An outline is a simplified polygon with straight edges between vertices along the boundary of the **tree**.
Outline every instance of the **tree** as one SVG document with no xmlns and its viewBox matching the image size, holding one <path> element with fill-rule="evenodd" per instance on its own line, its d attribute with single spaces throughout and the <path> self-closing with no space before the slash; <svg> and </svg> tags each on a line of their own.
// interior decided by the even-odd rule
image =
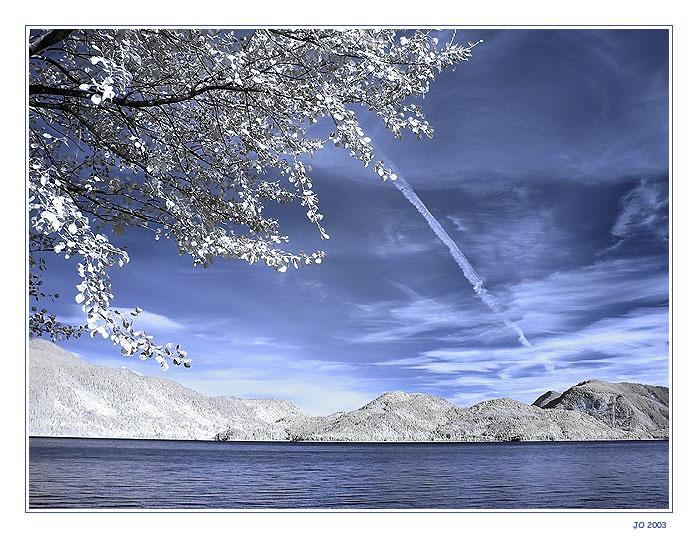
<svg viewBox="0 0 698 538">
<path fill-rule="evenodd" d="M 33 306 L 28 325 L 31 336 L 47 334 L 54 340 L 80 335 L 84 331 L 110 338 L 128 356 L 154 357 L 166 370 L 169 361 L 189 366 L 190 360 L 179 346 L 155 344 L 150 336 L 132 327 L 139 308 L 127 314 L 113 310 L 109 268 L 129 262 L 128 253 L 102 231 L 117 239 L 130 226 L 152 229 L 155 241 L 163 237 L 176 241 L 179 253 L 191 255 L 194 265 L 209 266 L 216 257 L 243 259 L 251 264 L 261 261 L 278 272 L 322 261 L 325 252 L 286 252 L 281 246 L 289 240 L 264 210 L 265 202 L 300 204 L 323 238 L 328 239 L 307 164 L 303 160 L 331 142 L 374 169 L 383 180 L 397 176 L 374 156 L 372 144 L 358 122 L 356 112 L 361 106 L 375 112 L 397 139 L 406 131 L 431 137 L 433 130 L 417 105 L 408 102 L 412 96 L 425 96 L 436 73 L 469 58 L 474 43 L 464 47 L 451 40 L 441 47 L 430 31 L 363 30 L 287 30 L 259 29 L 251 31 L 171 30 L 51 30 L 34 32 L 29 41 L 29 296 L 37 300 L 58 297 L 41 291 L 45 252 L 78 259 L 77 301 L 86 315 L 86 326 L 65 326 L 44 308 Z M 308 129 L 324 117 L 331 119 L 326 137 L 310 136 Z"/>
</svg>

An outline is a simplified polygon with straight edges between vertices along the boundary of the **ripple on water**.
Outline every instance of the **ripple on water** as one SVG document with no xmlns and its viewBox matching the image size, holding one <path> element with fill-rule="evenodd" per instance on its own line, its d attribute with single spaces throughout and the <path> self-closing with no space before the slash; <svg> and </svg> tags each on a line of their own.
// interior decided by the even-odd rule
<svg viewBox="0 0 698 538">
<path fill-rule="evenodd" d="M 141 509 L 339 508 L 356 509 L 668 509 L 669 442 L 513 443 L 382 444 L 224 443 L 162 441 L 30 438 L 29 447 L 29 508 L 77 509 L 104 508 Z"/>
</svg>

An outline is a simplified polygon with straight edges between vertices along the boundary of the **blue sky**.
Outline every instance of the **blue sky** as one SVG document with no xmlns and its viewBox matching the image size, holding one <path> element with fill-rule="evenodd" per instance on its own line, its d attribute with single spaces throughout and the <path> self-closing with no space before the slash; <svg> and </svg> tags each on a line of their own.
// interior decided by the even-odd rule
<svg viewBox="0 0 698 538">
<path fill-rule="evenodd" d="M 177 256 L 176 246 L 141 231 L 128 232 L 119 243 L 128 246 L 131 263 L 113 271 L 115 307 L 143 307 L 138 323 L 161 341 L 178 341 L 196 360 L 192 369 L 172 368 L 163 374 L 155 362 L 122 357 L 108 341 L 86 337 L 61 344 L 90 362 L 168 377 L 208 395 L 283 398 L 317 414 L 356 408 L 387 390 L 438 394 L 464 406 L 502 395 L 529 403 L 547 389 L 562 390 L 586 378 L 668 384 L 669 334 L 668 32 L 664 30 L 461 30 L 459 41 L 484 39 L 467 64 L 439 75 L 422 106 L 436 133 L 432 140 L 391 140 L 367 111 L 361 115 L 367 133 L 393 161 L 480 274 L 488 288 L 534 345 L 522 348 L 513 332 L 479 301 L 448 252 L 414 208 L 389 183 L 384 183 L 341 151 L 328 148 L 312 160 L 314 182 L 331 239 L 323 242 L 299 209 L 283 208 L 278 217 L 298 249 L 327 251 L 324 263 L 278 275 L 266 267 L 219 260 L 208 270 L 192 267 L 189 259 Z M 79 321 L 80 309 L 70 302 L 77 276 L 72 261 L 55 265 L 53 279 L 44 279 L 65 297 L 54 306 L 64 319 Z"/>
</svg>

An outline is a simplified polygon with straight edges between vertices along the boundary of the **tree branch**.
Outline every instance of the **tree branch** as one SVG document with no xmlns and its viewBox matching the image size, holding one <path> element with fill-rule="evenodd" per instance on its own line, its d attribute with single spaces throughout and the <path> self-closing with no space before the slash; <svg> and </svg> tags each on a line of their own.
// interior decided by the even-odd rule
<svg viewBox="0 0 698 538">
<path fill-rule="evenodd" d="M 264 89 L 259 89 L 239 86 L 231 84 L 224 84 L 220 85 L 210 85 L 195 90 L 191 90 L 183 95 L 176 95 L 160 98 L 140 100 L 134 100 L 115 97 L 110 101 L 115 104 L 126 107 L 137 108 L 144 108 L 178 103 L 190 100 L 197 96 L 207 92 L 218 90 L 233 91 L 247 93 L 255 93 L 264 92 Z M 67 96 L 88 99 L 97 92 L 86 90 L 77 90 L 66 88 L 52 87 L 41 84 L 29 84 L 29 95 L 50 95 Z M 41 106 L 40 102 L 35 105 Z"/>
<path fill-rule="evenodd" d="M 45 34 L 37 38 L 34 42 L 29 45 L 29 57 L 37 54 L 43 50 L 67 38 L 74 30 L 72 29 L 60 29 L 58 30 L 52 30 Z"/>
</svg>

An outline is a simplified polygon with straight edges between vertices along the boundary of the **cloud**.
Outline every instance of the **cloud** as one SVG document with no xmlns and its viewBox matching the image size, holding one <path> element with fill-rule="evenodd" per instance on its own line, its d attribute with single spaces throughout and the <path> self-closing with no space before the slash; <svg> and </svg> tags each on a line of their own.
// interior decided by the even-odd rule
<svg viewBox="0 0 698 538">
<path fill-rule="evenodd" d="M 495 204 L 489 198 L 487 204 L 482 204 L 473 212 L 466 214 L 449 214 L 447 218 L 455 228 L 454 238 L 461 245 L 465 254 L 471 258 L 476 269 L 485 279 L 522 278 L 533 276 L 546 266 L 560 265 L 560 259 L 569 249 L 569 243 L 575 239 L 572 233 L 560 226 L 559 208 L 542 206 L 533 211 L 530 201 L 526 199 L 531 193 L 522 193 L 509 201 L 501 201 Z"/>
<path fill-rule="evenodd" d="M 104 354 L 99 346 L 92 346 L 90 351 L 80 353 L 82 359 L 93 364 L 116 369 L 125 367 L 139 374 L 165 377 L 207 396 L 227 396 L 245 398 L 277 398 L 289 401 L 313 415 L 327 415 L 340 410 L 354 410 L 386 391 L 379 382 L 359 376 L 355 365 L 317 358 L 300 358 L 280 351 L 276 353 L 260 351 L 253 353 L 244 350 L 221 346 L 216 342 L 208 353 L 204 352 L 200 361 L 198 353 L 192 369 L 171 368 L 166 372 L 162 372 L 155 361 Z M 73 352 L 74 342 L 70 341 L 62 346 Z"/>
<path fill-rule="evenodd" d="M 401 370 L 418 384 L 422 391 L 456 396 L 454 401 L 466 405 L 477 403 L 483 397 L 511 397 L 525 401 L 532 400 L 546 390 L 563 390 L 584 379 L 599 378 L 615 382 L 626 380 L 659 384 L 668 383 L 669 343 L 668 283 L 665 261 L 649 257 L 630 259 L 608 259 L 573 270 L 556 272 L 542 278 L 525 280 L 499 291 L 510 312 L 520 314 L 520 323 L 533 342 L 533 348 L 520 348 L 506 328 L 457 296 L 423 297 L 406 288 L 404 299 L 362 306 L 364 330 L 355 337 L 358 342 L 391 342 L 396 340 L 419 339 L 426 349 L 406 357 L 390 358 L 372 363 L 377 367 Z"/>
<path fill-rule="evenodd" d="M 669 215 L 668 184 L 664 182 L 657 182 L 651 183 L 644 179 L 640 183 L 623 197 L 620 202 L 621 210 L 612 229 L 611 234 L 621 239 L 625 239 L 640 236 L 654 236 L 664 241 L 668 241 L 669 225 Z"/>
<path fill-rule="evenodd" d="M 431 332 L 466 327 L 471 323 L 463 314 L 463 310 L 452 297 L 430 298 L 418 294 L 406 286 L 393 283 L 397 288 L 402 290 L 408 298 L 399 300 L 381 301 L 354 305 L 354 311 L 349 313 L 359 330 L 352 334 L 343 336 L 344 340 L 353 343 L 373 343 L 435 336 Z M 483 316 L 495 318 L 485 307 L 478 304 L 475 307 L 483 311 Z"/>
<path fill-rule="evenodd" d="M 142 310 L 138 315 L 134 317 L 134 328 L 138 330 L 143 330 L 151 332 L 155 332 L 172 333 L 182 331 L 187 329 L 187 325 L 181 322 L 175 320 L 165 315 L 146 310 Z M 127 313 L 132 311 L 135 307 L 129 307 L 117 306 L 112 308 L 122 313 Z"/>
<path fill-rule="evenodd" d="M 533 348 L 507 347 L 483 348 L 441 348 L 428 350 L 408 359 L 379 362 L 378 365 L 388 365 L 423 371 L 433 375 L 425 386 L 452 390 L 459 387 L 473 388 L 479 396 L 486 393 L 490 397 L 516 397 L 552 389 L 561 390 L 584 379 L 598 378 L 614 382 L 625 380 L 664 384 L 668 382 L 669 322 L 667 309 L 662 307 L 636 309 L 624 315 L 601 319 L 574 333 L 552 334 L 538 341 Z M 460 392 L 460 401 L 466 401 L 466 393 Z"/>
<path fill-rule="evenodd" d="M 134 328 L 137 330 L 170 332 L 182 331 L 188 328 L 186 325 L 167 316 L 143 309 L 141 313 L 134 318 Z M 76 305 L 72 305 L 69 315 L 61 316 L 60 321 L 67 324 L 82 325 L 86 324 L 85 315 L 82 311 L 80 306 Z M 113 309 L 125 314 L 133 311 L 135 307 L 114 306 Z"/>
<path fill-rule="evenodd" d="M 347 411 L 356 409 L 364 405 L 381 394 L 380 391 L 373 392 L 365 391 L 353 383 L 347 383 L 330 376 L 323 377 L 311 376 L 304 378 L 294 378 L 254 376 L 237 375 L 233 372 L 225 371 L 210 379 L 187 380 L 187 386 L 206 394 L 223 394 L 243 398 L 278 398 L 291 402 L 310 414 L 317 416 L 325 416 L 338 411 Z"/>
<path fill-rule="evenodd" d="M 428 229 L 424 223 L 411 220 L 400 222 L 394 219 L 385 219 L 382 236 L 374 238 L 375 245 L 371 248 L 372 253 L 378 256 L 394 258 L 400 256 L 407 256 L 424 253 L 444 248 L 442 244 L 430 233 L 424 237 Z"/>
<path fill-rule="evenodd" d="M 283 341 L 278 338 L 254 334 L 243 328 L 230 329 L 228 325 L 233 325 L 232 322 L 224 322 L 225 327 L 201 327 L 202 331 L 195 334 L 198 336 L 206 339 L 210 342 L 215 342 L 217 346 L 225 348 L 264 348 L 287 349 L 298 349 L 298 345 Z"/>
<path fill-rule="evenodd" d="M 666 260 L 645 257 L 641 258 L 627 258 L 600 261 L 577 270 L 557 272 L 538 280 L 528 280 L 512 286 L 508 292 L 508 302 L 519 312 L 524 313 L 522 323 L 526 331 L 534 335 L 543 335 L 552 331 L 576 331 L 592 321 L 613 313 L 623 313 L 642 306 L 667 305 L 669 292 Z"/>
<path fill-rule="evenodd" d="M 231 396 L 245 398 L 279 398 L 292 402 L 311 414 L 326 415 L 341 410 L 348 410 L 357 408 L 384 392 L 370 379 L 365 379 L 358 375 L 356 365 L 329 360 L 300 358 L 289 354 L 259 353 L 253 354 L 236 350 L 219 350 L 217 356 L 209 356 L 213 360 L 207 361 L 208 367 L 198 368 L 196 363 L 191 370 L 174 372 L 172 376 L 187 386 L 209 396 Z"/>
<path fill-rule="evenodd" d="M 537 339 L 545 338 L 552 333 L 574 332 L 607 315 L 619 315 L 640 307 L 668 304 L 668 280 L 664 261 L 651 258 L 601 260 L 591 265 L 574 270 L 556 272 L 539 279 L 529 279 L 497 290 L 498 298 L 505 308 L 507 315 L 516 320 L 535 345 Z M 500 324 L 498 318 L 464 292 L 430 297 L 418 294 L 406 286 L 395 285 L 403 291 L 404 297 L 394 300 L 355 304 L 343 340 L 353 343 L 384 343 L 397 341 L 430 339 L 447 342 L 469 343 L 475 347 L 505 345 L 516 340 L 509 329 Z"/>
</svg>

